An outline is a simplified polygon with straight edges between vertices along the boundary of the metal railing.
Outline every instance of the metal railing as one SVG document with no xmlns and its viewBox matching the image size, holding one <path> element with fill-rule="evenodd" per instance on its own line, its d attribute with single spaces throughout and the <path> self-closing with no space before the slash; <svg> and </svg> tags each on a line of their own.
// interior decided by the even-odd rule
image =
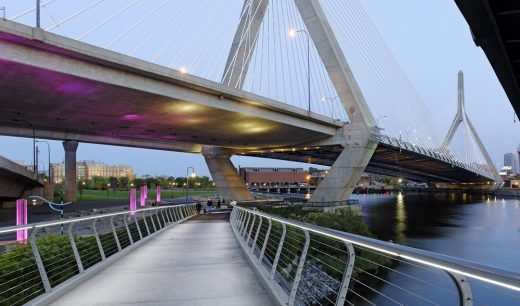
<svg viewBox="0 0 520 306">
<path fill-rule="evenodd" d="M 242 207 L 234 206 L 230 220 L 232 228 L 249 261 L 260 278 L 270 290 L 276 302 L 280 305 L 374 305 L 503 305 L 520 304 L 520 274 L 452 257 L 348 233 L 270 215 Z"/>
<path fill-rule="evenodd" d="M 0 244 L 3 249 L 0 255 L 0 305 L 16 305 L 46 303 L 64 294 L 69 286 L 90 276 L 103 267 L 169 226 L 176 224 L 190 218 L 196 214 L 193 203 L 173 206 L 163 206 L 130 211 L 94 215 L 83 217 L 0 228 Z M 63 235 L 59 231 L 63 225 L 66 229 Z"/>
<path fill-rule="evenodd" d="M 350 199 L 342 201 L 315 202 L 308 201 L 294 200 L 282 200 L 274 199 L 276 200 L 269 199 L 264 200 L 258 200 L 242 201 L 238 204 L 241 206 L 248 207 L 259 207 L 263 206 L 274 207 L 294 207 L 317 208 L 323 208 L 344 207 L 351 206 L 360 204 L 358 199 Z"/>
</svg>

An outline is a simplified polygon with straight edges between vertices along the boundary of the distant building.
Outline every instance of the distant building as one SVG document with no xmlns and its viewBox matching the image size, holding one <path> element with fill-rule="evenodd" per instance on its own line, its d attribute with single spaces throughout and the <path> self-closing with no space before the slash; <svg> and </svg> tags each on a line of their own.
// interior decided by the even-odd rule
<svg viewBox="0 0 520 306">
<path fill-rule="evenodd" d="M 302 168 L 266 168 L 244 167 L 239 169 L 239 174 L 247 185 L 252 186 L 273 186 L 296 185 L 309 185 L 310 175 Z"/>
<path fill-rule="evenodd" d="M 513 153 L 506 153 L 504 156 L 504 166 L 511 167 L 512 172 L 516 174 L 520 173 L 519 172 L 519 157 L 517 154 Z"/>
<path fill-rule="evenodd" d="M 85 181 L 95 176 L 106 177 L 106 178 L 113 177 L 119 178 L 122 177 L 134 178 L 135 176 L 134 172 L 132 167 L 127 165 L 112 165 L 106 164 L 102 162 L 90 161 L 80 161 L 76 163 L 76 175 L 78 181 Z M 63 161 L 62 163 L 58 164 L 51 164 L 51 172 L 54 183 L 59 183 L 63 182 L 65 175 L 65 165 Z"/>
</svg>

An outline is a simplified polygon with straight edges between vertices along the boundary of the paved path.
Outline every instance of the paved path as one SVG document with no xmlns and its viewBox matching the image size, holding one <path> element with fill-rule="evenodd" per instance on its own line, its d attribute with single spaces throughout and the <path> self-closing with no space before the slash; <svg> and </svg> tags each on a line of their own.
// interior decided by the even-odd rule
<svg viewBox="0 0 520 306">
<path fill-rule="evenodd" d="M 196 218 L 196 220 L 181 224 L 167 230 L 119 260 L 71 291 L 52 305 L 176 305 L 180 306 L 225 305 L 237 306 L 260 305 L 272 305 L 272 302 L 249 266 L 233 234 L 229 223 L 225 220 L 207 220 Z"/>
</svg>

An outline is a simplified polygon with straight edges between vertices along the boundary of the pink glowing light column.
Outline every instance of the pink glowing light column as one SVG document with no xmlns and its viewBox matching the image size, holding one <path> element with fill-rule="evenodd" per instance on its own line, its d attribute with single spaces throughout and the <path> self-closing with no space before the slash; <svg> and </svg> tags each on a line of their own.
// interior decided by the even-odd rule
<svg viewBox="0 0 520 306">
<path fill-rule="evenodd" d="M 143 207 L 145 206 L 146 197 L 145 194 L 145 186 L 141 186 L 140 189 L 140 206 Z"/>
<path fill-rule="evenodd" d="M 136 209 L 136 190 L 135 188 L 131 188 L 130 191 L 130 209 L 131 215 L 135 215 Z"/>
<path fill-rule="evenodd" d="M 146 184 L 142 187 L 144 187 L 144 190 L 145 200 L 149 199 L 148 198 L 148 188 Z"/>
<path fill-rule="evenodd" d="M 158 204 L 161 200 L 161 188 L 160 186 L 156 186 L 156 201 Z"/>
<path fill-rule="evenodd" d="M 27 213 L 27 200 L 25 199 L 18 199 L 16 202 L 16 225 L 23 225 L 27 224 L 28 220 Z M 27 229 L 19 229 L 21 230 L 17 230 L 17 242 L 24 243 L 26 242 L 28 236 L 27 233 Z"/>
</svg>

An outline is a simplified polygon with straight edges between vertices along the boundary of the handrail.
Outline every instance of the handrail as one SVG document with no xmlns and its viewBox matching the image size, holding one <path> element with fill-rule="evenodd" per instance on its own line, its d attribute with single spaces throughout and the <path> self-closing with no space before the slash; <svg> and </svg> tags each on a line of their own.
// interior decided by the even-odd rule
<svg viewBox="0 0 520 306">
<path fill-rule="evenodd" d="M 23 225 L 16 225 L 12 226 L 0 227 L 0 234 L 12 232 L 19 230 L 46 227 L 63 224 L 67 224 L 76 222 L 92 220 L 106 217 L 122 215 L 128 214 L 133 212 L 129 210 L 127 211 L 112 213 L 99 214 L 86 217 L 80 217 L 64 219 L 61 219 L 57 221 L 45 221 L 34 223 L 27 224 Z M 168 205 L 164 205 L 156 207 L 146 208 L 142 209 L 138 209 L 134 212 L 140 212 L 161 209 L 168 207 L 178 207 L 182 206 L 191 205 L 191 203 L 186 203 L 184 204 Z"/>
<path fill-rule="evenodd" d="M 410 247 L 387 242 L 375 239 L 331 229 L 315 225 L 287 219 L 252 210 L 237 206 L 234 206 L 235 209 L 241 210 L 267 219 L 273 221 L 299 228 L 311 232 L 363 247 L 418 263 L 428 266 L 459 274 L 499 286 L 517 291 L 520 291 L 520 273 L 514 272 L 491 266 L 485 265 L 462 259 Z"/>
<path fill-rule="evenodd" d="M 156 207 L 121 211 L 74 218 L 63 220 L 48 221 L 24 225 L 0 228 L 0 234 L 4 234 L 4 238 L 16 234 L 17 239 L 9 244 L 13 247 L 5 248 L 1 254 L 2 260 L 2 275 L 0 281 L 0 304 L 25 305 L 47 305 L 64 294 L 71 288 L 84 281 L 114 261 L 165 229 L 190 219 L 197 213 L 193 203 L 176 205 L 164 205 Z M 68 224 L 67 230 L 59 235 L 51 228 Z"/>
</svg>

